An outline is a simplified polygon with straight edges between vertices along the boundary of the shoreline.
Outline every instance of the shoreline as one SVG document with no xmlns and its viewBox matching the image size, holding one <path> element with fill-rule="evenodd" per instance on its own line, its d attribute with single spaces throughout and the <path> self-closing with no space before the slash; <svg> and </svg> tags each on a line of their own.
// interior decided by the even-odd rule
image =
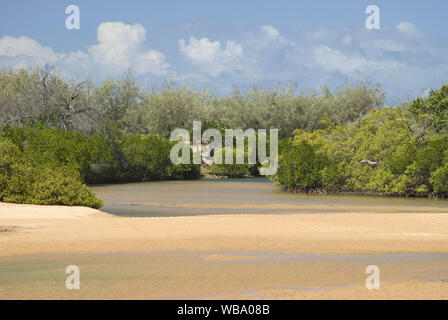
<svg viewBox="0 0 448 320">
<path fill-rule="evenodd" d="M 167 217 L 119 217 L 94 209 L 79 207 L 21 205 L 0 203 L 0 227 L 12 229 L 9 231 L 0 233 L 0 256 L 8 256 L 47 253 L 70 253 L 121 252 L 169 250 L 257 250 L 301 254 L 375 254 L 398 253 L 448 253 L 448 213 L 441 208 L 417 208 L 401 207 L 402 212 L 391 212 L 387 206 L 373 208 L 361 207 L 350 212 L 322 213 L 254 214 L 231 214 Z M 333 206 L 332 210 L 337 210 L 337 206 Z M 311 210 L 309 205 L 304 209 Z M 240 208 L 244 212 L 244 207 Z"/>
<path fill-rule="evenodd" d="M 356 211 L 349 213 L 242 214 L 169 217 L 118 217 L 91 208 L 8 204 L 0 203 L 0 227 L 11 228 L 9 232 L 0 232 L 0 265 L 7 270 L 0 282 L 0 299 L 274 299 L 448 299 L 448 282 L 443 281 L 448 264 L 448 214 L 427 212 L 399 213 Z M 64 289 L 66 265 L 80 265 L 83 275 L 82 290 L 75 292 Z M 381 290 L 367 290 L 364 285 L 366 265 L 379 264 L 381 268 Z"/>
<path fill-rule="evenodd" d="M 299 188 L 293 187 L 289 187 L 282 185 L 277 185 L 283 190 L 292 193 L 304 195 L 337 195 L 360 196 L 369 196 L 383 198 L 411 199 L 433 199 L 448 200 L 448 197 L 441 197 L 430 193 L 428 194 L 419 194 L 407 195 L 389 194 L 380 192 L 370 191 L 330 191 L 319 189 L 307 191 L 303 191 Z"/>
</svg>

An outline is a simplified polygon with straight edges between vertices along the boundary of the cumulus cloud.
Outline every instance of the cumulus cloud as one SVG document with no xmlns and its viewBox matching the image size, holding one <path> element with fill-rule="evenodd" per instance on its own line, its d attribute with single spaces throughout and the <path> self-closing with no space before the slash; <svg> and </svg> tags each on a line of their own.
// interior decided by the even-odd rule
<svg viewBox="0 0 448 320">
<path fill-rule="evenodd" d="M 146 31 L 142 26 L 137 24 L 133 25 L 126 25 L 120 22 L 107 22 L 99 25 L 97 32 L 97 36 L 98 44 L 91 46 L 88 50 L 92 57 L 94 62 L 108 67 L 115 72 L 119 72 L 131 67 L 131 64 L 135 61 L 139 45 L 140 45 L 144 42 L 146 35 Z"/>
<path fill-rule="evenodd" d="M 29 65 L 27 64 L 43 66 L 47 64 L 52 64 L 56 63 L 59 57 L 50 47 L 44 47 L 36 41 L 30 38 L 24 36 L 16 38 L 16 37 L 5 36 L 0 39 L 0 56 L 7 57 L 12 61 L 14 65 Z"/>
<path fill-rule="evenodd" d="M 429 86 L 437 86 L 444 82 L 448 73 L 447 49 L 433 43 L 412 22 L 405 22 L 373 32 L 361 29 L 318 29 L 295 33 L 294 39 L 285 35 L 272 25 L 261 25 L 256 31 L 235 36 L 234 40 L 218 40 L 191 34 L 190 28 L 183 30 L 189 36 L 178 40 L 178 49 L 182 59 L 175 61 L 175 68 L 168 62 L 164 53 L 151 48 L 147 42 L 147 31 L 141 24 L 127 24 L 120 22 L 106 22 L 99 25 L 97 32 L 97 43 L 73 52 L 59 53 L 27 37 L 0 37 L 0 64 L 18 67 L 55 65 L 65 75 L 85 79 L 86 74 L 94 74 L 98 80 L 108 75 L 118 74 L 132 67 L 143 79 L 155 79 L 166 78 L 198 88 L 211 88 L 220 93 L 228 93 L 234 84 L 245 87 L 255 84 L 263 86 L 269 86 L 292 81 L 305 89 L 316 89 L 323 85 L 339 85 L 345 81 L 369 79 L 380 82 L 392 97 L 404 97 L 409 93 L 418 94 L 420 89 Z"/>
<path fill-rule="evenodd" d="M 398 67 L 400 64 L 393 61 L 382 61 L 373 59 L 369 59 L 357 53 L 350 54 L 339 50 L 330 48 L 326 46 L 318 46 L 313 48 L 310 67 L 314 67 L 331 72 L 338 72 L 350 76 L 358 76 L 362 74 L 369 75 L 380 72 L 384 72 Z"/>
<path fill-rule="evenodd" d="M 237 83 L 243 87 L 255 84 L 270 86 L 283 82 L 294 81 L 308 89 L 316 89 L 323 85 L 339 85 L 346 81 L 355 81 L 367 79 L 383 84 L 385 89 L 389 91 L 391 97 L 404 96 L 430 84 L 434 75 L 441 78 L 448 69 L 448 65 L 442 57 L 446 57 L 446 53 L 442 50 L 433 47 L 422 37 L 423 33 L 410 23 L 403 22 L 395 27 L 384 27 L 378 32 L 373 33 L 365 30 L 353 29 L 335 30 L 319 29 L 302 33 L 293 40 L 282 35 L 278 29 L 271 25 L 260 26 L 259 31 L 248 35 L 237 41 L 222 42 L 191 36 L 189 40 L 179 39 L 179 49 L 181 54 L 191 66 L 202 82 L 213 88 L 222 88 L 227 83 Z"/>
<path fill-rule="evenodd" d="M 270 25 L 265 25 L 260 28 L 263 33 L 265 34 L 268 39 L 273 39 L 277 38 L 280 34 L 278 30 L 272 26 Z"/>
<path fill-rule="evenodd" d="M 403 52 L 407 50 L 408 50 L 408 46 L 405 44 L 401 42 L 396 41 L 389 39 L 385 38 L 387 39 L 378 39 L 372 42 L 371 45 L 372 46 L 376 48 L 384 51 L 395 52 Z"/>
<path fill-rule="evenodd" d="M 89 47 L 88 51 L 95 63 L 100 65 L 110 72 L 115 73 L 119 73 L 124 71 L 129 68 L 133 68 L 137 74 L 151 73 L 159 76 L 167 74 L 169 65 L 165 60 L 165 55 L 158 51 L 144 49 L 143 45 L 146 39 L 146 31 L 144 27 L 138 24 L 131 25 L 127 25 L 121 22 L 106 22 L 99 25 L 97 32 L 97 36 L 98 44 Z"/>
<path fill-rule="evenodd" d="M 398 31 L 404 34 L 416 36 L 420 36 L 421 34 L 421 33 L 415 25 L 410 22 L 400 22 L 396 27 Z"/>
<path fill-rule="evenodd" d="M 216 76 L 223 72 L 233 72 L 237 71 L 242 67 L 243 49 L 241 45 L 233 41 L 226 41 L 225 47 L 221 45 L 220 41 L 211 41 L 207 38 L 196 39 L 193 35 L 189 39 L 188 43 L 183 39 L 179 40 L 179 47 L 182 55 L 195 66 L 199 67 L 204 72 L 212 76 Z"/>
<path fill-rule="evenodd" d="M 56 53 L 50 47 L 46 47 L 34 40 L 23 36 L 18 38 L 6 36 L 0 39 L 0 63 L 14 67 L 24 67 L 52 65 L 63 74 L 70 77 L 83 77 L 87 74 L 93 73 L 103 77 L 121 73 L 130 68 L 134 69 L 137 75 L 150 74 L 157 76 L 166 76 L 170 74 L 169 68 L 170 66 L 162 52 L 145 49 L 146 29 L 138 24 L 130 25 L 119 22 L 107 22 L 100 24 L 97 30 L 97 37 L 98 43 L 88 47 L 86 51 L 78 51 L 66 53 Z"/>
</svg>

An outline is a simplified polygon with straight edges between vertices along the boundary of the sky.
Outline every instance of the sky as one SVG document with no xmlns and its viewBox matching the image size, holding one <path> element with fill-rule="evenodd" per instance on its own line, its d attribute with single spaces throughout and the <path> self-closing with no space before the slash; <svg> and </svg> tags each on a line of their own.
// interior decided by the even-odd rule
<svg viewBox="0 0 448 320">
<path fill-rule="evenodd" d="M 367 80 L 374 84 L 379 83 L 387 94 L 387 103 L 394 104 L 401 100 L 422 95 L 428 87 L 437 88 L 448 81 L 448 0 L 407 1 L 317 0 L 309 1 L 263 1 L 201 1 L 108 1 L 42 0 L 38 1 L 0 0 L 0 66 L 18 68 L 40 67 L 50 69 L 68 78 L 82 81 L 89 78 L 99 82 L 109 77 L 120 77 L 129 69 L 133 69 L 141 86 L 153 89 L 168 81 L 180 86 L 186 85 L 201 90 L 209 89 L 218 95 L 231 94 L 235 85 L 244 90 L 253 85 L 268 88 L 281 84 L 294 83 L 303 91 L 316 90 L 325 85 L 333 91 L 345 83 L 352 84 Z M 79 7 L 79 29 L 66 29 L 66 19 L 71 15 L 65 11 L 70 4 Z M 379 29 L 368 29 L 365 24 L 373 12 L 365 13 L 368 5 L 376 5 L 379 11 Z"/>
</svg>

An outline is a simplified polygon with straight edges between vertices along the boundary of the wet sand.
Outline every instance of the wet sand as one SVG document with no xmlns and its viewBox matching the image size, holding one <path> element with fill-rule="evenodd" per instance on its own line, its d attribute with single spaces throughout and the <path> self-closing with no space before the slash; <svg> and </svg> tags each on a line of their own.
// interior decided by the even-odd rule
<svg viewBox="0 0 448 320">
<path fill-rule="evenodd" d="M 0 233 L 0 256 L 51 253 L 73 253 L 131 251 L 178 250 L 257 250 L 290 253 L 349 254 L 414 253 L 442 252 L 448 254 L 448 214 L 423 212 L 397 213 L 357 212 L 356 207 L 352 207 L 352 213 L 299 214 L 251 214 L 140 218 L 136 217 L 118 217 L 92 209 L 77 207 L 62 207 L 0 204 L 0 226 L 12 230 Z"/>
<path fill-rule="evenodd" d="M 351 213 L 341 213 L 348 208 L 344 206 L 331 206 L 340 213 L 237 214 L 172 217 L 118 217 L 89 208 L 0 204 L 0 298 L 155 298 L 217 298 L 269 298 L 299 299 L 304 298 L 414 299 L 448 298 L 448 216 L 443 208 L 423 209 L 414 208 L 408 214 L 406 207 L 398 208 L 380 207 L 370 211 L 365 207 L 350 206 Z M 65 265 L 81 264 L 84 288 L 75 293 L 64 288 Z M 371 263 L 381 268 L 382 280 L 381 290 L 367 290 L 364 284 L 366 278 L 365 267 Z M 313 255 L 312 259 L 306 259 L 307 254 Z"/>
</svg>

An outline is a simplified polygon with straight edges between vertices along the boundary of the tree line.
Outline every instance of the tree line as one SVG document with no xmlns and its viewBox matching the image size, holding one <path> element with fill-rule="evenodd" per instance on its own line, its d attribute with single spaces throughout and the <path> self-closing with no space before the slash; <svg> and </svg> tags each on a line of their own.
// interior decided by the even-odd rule
<svg viewBox="0 0 448 320">
<path fill-rule="evenodd" d="M 399 195 L 415 195 L 442 194 L 446 191 L 444 176 L 444 148 L 446 120 L 443 90 L 433 91 L 429 97 L 395 108 L 385 107 L 385 94 L 378 85 L 362 82 L 352 85 L 346 84 L 332 92 L 326 87 L 313 91 L 302 91 L 294 84 L 281 85 L 268 89 L 253 87 L 243 91 L 237 88 L 229 95 L 218 96 L 209 91 L 201 91 L 166 83 L 159 89 L 142 90 L 131 70 L 120 78 L 110 78 L 97 85 L 91 80 L 80 82 L 65 79 L 54 72 L 38 69 L 0 69 L 0 200 L 26 203 L 85 205 L 95 207 L 102 206 L 85 184 L 176 179 L 195 179 L 200 177 L 200 165 L 172 165 L 169 155 L 173 143 L 168 140 L 170 133 L 177 128 L 192 129 L 193 121 L 202 121 L 202 131 L 210 128 L 279 129 L 280 143 L 280 167 L 273 179 L 278 183 L 298 191 L 326 191 L 367 190 Z M 257 175 L 258 165 L 212 166 L 209 170 L 212 174 L 234 176 Z"/>
<path fill-rule="evenodd" d="M 322 128 L 312 131 L 296 130 L 293 138 L 283 139 L 280 148 L 279 170 L 273 179 L 279 184 L 283 185 L 296 192 L 371 192 L 399 196 L 431 196 L 446 197 L 448 193 L 448 84 L 439 89 L 430 91 L 427 97 L 420 97 L 410 102 L 397 107 L 372 110 L 356 121 L 338 125 L 322 117 Z"/>
<path fill-rule="evenodd" d="M 236 87 L 230 96 L 215 96 L 209 91 L 199 91 L 186 87 L 178 87 L 167 83 L 161 89 L 144 91 L 140 88 L 132 71 L 117 79 L 107 79 L 98 86 L 91 80 L 80 82 L 68 81 L 56 74 L 40 69 L 27 70 L 0 69 L 0 129 L 6 126 L 34 126 L 41 123 L 46 127 L 86 133 L 101 132 L 105 135 L 112 135 L 114 130 L 132 134 L 154 134 L 166 139 L 175 128 L 191 129 L 194 120 L 202 121 L 204 130 L 210 127 L 214 127 L 266 129 L 277 128 L 281 137 L 292 136 L 294 129 L 313 130 L 321 128 L 320 120 L 323 115 L 336 124 L 340 124 L 356 120 L 362 115 L 373 109 L 383 107 L 385 94 L 380 87 L 361 82 L 353 86 L 345 85 L 332 94 L 326 86 L 316 91 L 300 92 L 297 85 L 289 84 L 267 89 L 253 87 L 243 92 Z"/>
</svg>

